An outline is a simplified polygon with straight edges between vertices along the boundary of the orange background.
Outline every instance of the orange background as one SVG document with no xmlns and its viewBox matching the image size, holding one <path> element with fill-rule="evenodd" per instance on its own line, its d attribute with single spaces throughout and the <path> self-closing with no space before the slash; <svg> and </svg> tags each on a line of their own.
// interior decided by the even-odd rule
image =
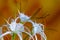
<svg viewBox="0 0 60 40">
<path fill-rule="evenodd" d="M 4 18 L 7 19 L 12 16 L 15 17 L 15 14 L 17 14 L 17 8 L 20 9 L 20 7 L 21 7 L 21 11 L 25 13 L 25 14 L 29 16 L 33 15 L 34 12 L 39 8 L 41 8 L 41 11 L 35 16 L 33 17 L 39 17 L 43 15 L 43 14 L 47 15 L 45 14 L 50 14 L 48 16 L 42 19 L 36 19 L 38 23 L 39 22 L 40 22 L 44 24 L 45 26 L 45 32 L 47 36 L 47 40 L 60 40 L 60 0 L 5 0 L 0 0 L 0 26 L 4 24 L 5 23 Z M 20 1 L 21 1 L 21 6 L 20 5 Z M 9 35 L 9 37 L 10 37 L 10 36 Z"/>
</svg>

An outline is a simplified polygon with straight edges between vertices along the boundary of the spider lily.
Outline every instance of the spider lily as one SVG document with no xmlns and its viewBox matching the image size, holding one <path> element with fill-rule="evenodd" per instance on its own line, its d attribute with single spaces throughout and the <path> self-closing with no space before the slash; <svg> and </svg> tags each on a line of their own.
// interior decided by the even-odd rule
<svg viewBox="0 0 60 40">
<path fill-rule="evenodd" d="M 9 29 L 12 31 L 8 31 L 1 35 L 0 38 L 8 34 L 12 34 L 15 33 L 19 36 L 20 40 L 22 40 L 22 36 L 20 35 L 20 31 L 24 31 L 23 30 L 23 27 L 22 29 L 20 28 L 24 26 L 21 24 L 20 25 L 13 20 L 10 25 L 7 20 L 7 24 L 9 25 Z M 18 29 L 15 27 L 20 27 Z M 3 26 L 5 26 L 4 24 Z M 20 30 L 20 29 L 21 29 L 22 30 Z"/>
<path fill-rule="evenodd" d="M 20 13 L 19 9 L 18 11 L 19 15 L 17 18 L 21 18 L 20 19 L 22 23 L 29 22 L 27 21 L 31 18 L 25 15 L 23 14 L 25 13 Z M 25 27 L 29 32 L 30 34 L 30 32 L 29 28 Z"/>
<path fill-rule="evenodd" d="M 34 39 L 31 34 L 25 31 L 24 28 L 23 24 L 20 23 L 16 23 L 16 22 L 18 18 L 17 17 L 14 21 L 13 18 L 11 23 L 10 25 L 6 19 L 6 21 L 9 26 L 9 29 L 12 31 L 8 31 L 0 36 L 0 38 L 8 34 L 10 34 L 15 33 L 19 36 L 20 40 L 24 40 L 22 38 L 22 32 L 26 33 L 27 34 L 34 40 Z"/>
<path fill-rule="evenodd" d="M 18 16 L 21 20 L 21 22 L 25 22 L 23 23 L 28 22 L 30 21 L 30 17 L 27 16 L 22 13 L 19 12 L 19 10 L 18 10 L 19 16 Z M 35 35 L 36 40 L 37 40 L 37 37 Z M 28 28 L 27 29 L 30 31 Z"/>
<path fill-rule="evenodd" d="M 46 36 L 44 32 L 44 26 L 42 30 L 42 26 L 44 25 L 35 23 L 31 20 L 29 19 L 31 18 L 19 12 L 19 9 L 18 11 L 20 16 L 19 16 L 23 23 L 24 22 L 31 22 L 33 26 L 33 30 L 34 34 L 32 35 L 35 35 L 36 40 L 37 40 L 36 33 L 40 34 L 44 39 L 45 40 L 46 40 Z"/>
<path fill-rule="evenodd" d="M 35 22 L 34 24 L 34 22 L 30 20 L 29 22 L 31 22 L 33 26 L 33 35 L 35 35 L 36 39 L 37 40 L 36 33 L 41 35 L 41 37 L 45 40 L 47 40 L 47 38 L 44 32 L 44 25 L 42 24 L 38 24 Z M 43 27 L 43 28 L 42 29 L 42 27 Z M 42 39 L 41 38 L 41 40 L 42 40 Z"/>
<path fill-rule="evenodd" d="M 20 21 L 24 23 L 29 21 L 30 19 L 31 18 L 25 15 L 23 14 L 25 13 L 20 13 L 19 9 L 18 11 L 19 15 L 18 17 L 22 20 Z M 27 27 L 25 28 L 28 29 L 30 31 Z M 30 33 L 30 32 L 29 31 L 29 33 Z"/>
<path fill-rule="evenodd" d="M 25 15 L 23 14 L 25 13 L 20 13 L 18 9 L 19 17 L 21 20 L 21 22 L 26 22 L 31 18 Z"/>
</svg>

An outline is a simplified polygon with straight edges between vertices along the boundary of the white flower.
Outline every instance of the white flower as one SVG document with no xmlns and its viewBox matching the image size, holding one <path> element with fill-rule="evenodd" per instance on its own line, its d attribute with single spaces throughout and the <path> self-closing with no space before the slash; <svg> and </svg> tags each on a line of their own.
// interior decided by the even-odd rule
<svg viewBox="0 0 60 40">
<path fill-rule="evenodd" d="M 13 22 L 12 21 L 10 25 L 9 23 L 10 26 L 8 27 L 12 30 L 10 31 L 17 32 L 23 32 L 24 31 L 24 27 L 23 24 L 17 23 L 14 21 Z"/>
<path fill-rule="evenodd" d="M 33 26 L 33 31 L 32 29 L 33 33 L 33 36 L 36 36 L 36 33 L 41 35 L 42 38 L 44 38 L 44 40 L 48 39 L 47 38 L 44 32 L 44 25 L 40 23 L 40 24 L 35 23 L 37 22 L 34 23 L 33 21 L 29 20 L 29 22 L 31 22 Z M 37 40 L 37 38 L 35 39 Z"/>
<path fill-rule="evenodd" d="M 20 18 L 22 22 L 24 22 L 28 21 L 30 17 L 27 16 L 21 13 L 20 14 Z"/>
<path fill-rule="evenodd" d="M 19 12 L 19 11 L 18 9 L 19 16 L 14 20 L 13 18 L 10 24 L 9 23 L 7 20 L 5 20 L 9 26 L 10 27 L 6 27 L 8 28 L 12 31 L 8 31 L 0 36 L 0 38 L 8 34 L 10 34 L 15 33 L 19 36 L 20 40 L 24 40 L 22 38 L 22 32 L 26 33 L 27 34 L 31 37 L 32 37 L 33 40 L 34 40 L 34 39 L 31 34 L 25 31 L 24 28 L 24 24 L 18 23 L 16 23 L 17 19 L 20 18 L 22 23 L 23 21 L 24 23 L 27 22 L 31 22 L 33 26 L 33 31 L 32 29 L 33 33 L 33 36 L 35 36 L 36 40 L 38 40 L 36 36 L 36 33 L 41 35 L 41 36 L 44 40 L 48 39 L 47 38 L 44 32 L 44 25 L 40 23 L 40 24 L 37 23 L 32 21 L 32 20 L 29 19 L 31 18 L 26 15 L 24 15 L 24 14 Z"/>
<path fill-rule="evenodd" d="M 23 13 L 20 13 L 18 9 L 19 17 L 21 20 L 21 22 L 25 22 L 29 20 L 31 18 L 29 17 Z"/>
<path fill-rule="evenodd" d="M 41 35 L 42 38 L 43 36 L 44 40 L 46 40 L 46 36 L 43 29 L 42 28 L 43 25 L 41 25 L 36 23 L 32 26 L 34 26 L 33 30 L 35 36 L 37 32 L 39 34 Z"/>
<path fill-rule="evenodd" d="M 20 40 L 22 40 L 22 32 L 26 33 L 27 34 L 31 37 L 32 37 L 33 40 L 34 40 L 34 39 L 31 34 L 25 31 L 24 28 L 23 24 L 17 23 L 16 24 L 17 17 L 16 19 L 11 21 L 11 23 L 10 25 L 7 20 L 7 23 L 9 26 L 10 31 L 11 29 L 10 33 L 9 31 L 1 35 L 0 38 L 8 34 L 15 33 L 19 36 Z"/>
<path fill-rule="evenodd" d="M 34 24 L 33 25 L 35 33 L 43 32 L 42 25 L 36 23 Z"/>
<path fill-rule="evenodd" d="M 15 31 L 16 26 L 16 22 L 11 22 L 11 24 L 9 24 L 9 27 L 11 31 Z"/>
<path fill-rule="evenodd" d="M 23 24 L 17 23 L 16 25 L 16 29 L 14 29 L 18 32 L 24 32 L 24 28 Z"/>
</svg>

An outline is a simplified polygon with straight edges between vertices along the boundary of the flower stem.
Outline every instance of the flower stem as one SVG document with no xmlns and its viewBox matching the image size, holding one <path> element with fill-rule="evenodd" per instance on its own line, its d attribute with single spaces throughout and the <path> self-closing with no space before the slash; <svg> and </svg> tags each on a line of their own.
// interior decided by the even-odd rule
<svg viewBox="0 0 60 40">
<path fill-rule="evenodd" d="M 15 40 L 16 34 L 17 33 L 13 33 L 12 38 L 12 40 Z"/>
</svg>

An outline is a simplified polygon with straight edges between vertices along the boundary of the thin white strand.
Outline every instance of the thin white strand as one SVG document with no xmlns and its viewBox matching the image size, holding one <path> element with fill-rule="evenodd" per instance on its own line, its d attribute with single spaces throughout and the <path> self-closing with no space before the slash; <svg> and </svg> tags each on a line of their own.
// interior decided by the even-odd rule
<svg viewBox="0 0 60 40">
<path fill-rule="evenodd" d="M 20 40 L 23 40 L 21 35 L 18 33 L 16 34 L 19 36 Z"/>
<path fill-rule="evenodd" d="M 10 16 L 8 19 L 9 22 L 10 18 Z"/>
<path fill-rule="evenodd" d="M 11 32 L 9 31 L 5 33 L 0 36 L 0 38 L 1 38 L 8 34 L 11 34 Z"/>
<path fill-rule="evenodd" d="M 41 27 L 42 25 L 42 30 L 44 30 L 44 25 L 40 23 L 39 24 Z"/>
<path fill-rule="evenodd" d="M 20 11 L 18 10 L 19 15 L 20 13 Z"/>
<path fill-rule="evenodd" d="M 35 39 L 38 40 L 37 35 L 35 35 Z"/>
<path fill-rule="evenodd" d="M 8 31 L 10 31 L 9 26 L 8 28 L 7 25 L 4 25 L 1 27 L 6 26 L 6 28 L 7 26 Z"/>
<path fill-rule="evenodd" d="M 30 34 L 30 31 L 28 27 L 25 27 L 28 31 Z"/>
<path fill-rule="evenodd" d="M 5 19 L 4 19 L 7 23 L 8 24 L 10 23 Z"/>
<path fill-rule="evenodd" d="M 47 40 L 47 38 L 45 34 L 46 33 L 40 33 L 41 37 L 43 37 L 44 40 Z"/>
<path fill-rule="evenodd" d="M 33 36 L 29 33 L 24 31 L 24 33 L 28 34 L 33 40 L 34 40 Z"/>
<path fill-rule="evenodd" d="M 16 22 L 19 17 L 18 16 L 15 20 L 15 22 Z"/>
</svg>

